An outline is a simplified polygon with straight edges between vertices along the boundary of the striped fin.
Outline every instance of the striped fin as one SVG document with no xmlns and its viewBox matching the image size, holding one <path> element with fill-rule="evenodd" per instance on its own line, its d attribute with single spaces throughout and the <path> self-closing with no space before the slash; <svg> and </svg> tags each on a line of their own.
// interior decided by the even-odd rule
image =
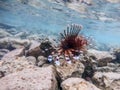
<svg viewBox="0 0 120 90">
<path fill-rule="evenodd" d="M 79 36 L 78 35 L 82 28 L 82 26 L 77 24 L 70 24 L 72 25 L 68 25 L 66 30 L 64 30 L 64 33 L 59 33 L 61 34 L 61 38 L 64 39 L 68 37 L 74 36 L 73 37 Z"/>
</svg>

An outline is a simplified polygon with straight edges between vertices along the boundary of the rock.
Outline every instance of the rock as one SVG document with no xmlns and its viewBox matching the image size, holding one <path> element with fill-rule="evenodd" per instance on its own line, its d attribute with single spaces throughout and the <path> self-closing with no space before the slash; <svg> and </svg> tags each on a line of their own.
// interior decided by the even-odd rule
<svg viewBox="0 0 120 90">
<path fill-rule="evenodd" d="M 65 5 L 67 5 L 67 7 L 76 11 L 80 13 L 87 13 L 88 11 L 88 7 L 86 6 L 92 5 L 93 1 L 94 0 L 64 0 Z"/>
<path fill-rule="evenodd" d="M 110 72 L 96 72 L 94 76 L 93 77 L 93 81 L 97 86 L 103 90 L 120 90 L 120 73 Z M 116 84 L 115 85 L 115 83 L 116 83 Z"/>
<path fill-rule="evenodd" d="M 51 65 L 49 64 L 43 64 L 42 68 L 43 67 L 47 67 Z"/>
<path fill-rule="evenodd" d="M 5 54 L 9 52 L 9 50 L 5 49 L 0 49 L 0 61 L 1 59 Z"/>
<path fill-rule="evenodd" d="M 120 90 L 120 79 L 119 81 L 115 80 L 117 81 L 113 81 L 110 87 L 110 88 L 105 89 L 107 90 L 111 90 L 109 89 L 113 90 Z"/>
<path fill-rule="evenodd" d="M 39 56 L 37 60 L 38 60 L 37 66 L 38 64 L 38 66 L 42 66 L 48 61 L 46 60 L 48 59 L 43 56 Z"/>
<path fill-rule="evenodd" d="M 40 41 L 41 41 L 42 37 L 43 38 L 45 37 L 37 35 L 36 34 L 32 34 L 32 35 L 27 36 L 27 39 L 31 40 Z"/>
<path fill-rule="evenodd" d="M 87 52 L 88 56 L 90 57 L 94 57 L 98 63 L 99 66 L 106 66 L 107 64 L 108 63 L 112 61 L 114 59 L 115 59 L 114 55 L 113 55 L 106 51 L 98 51 L 93 49 L 89 49 Z"/>
<path fill-rule="evenodd" d="M 61 85 L 63 90 L 101 90 L 98 88 L 94 85 L 93 84 L 88 82 L 81 78 L 70 78 L 66 79 L 65 81 L 63 81 Z"/>
<path fill-rule="evenodd" d="M 19 48 L 21 49 L 16 49 L 8 53 L 3 56 L 2 60 L 8 60 L 13 58 L 17 58 L 19 56 L 23 56 L 25 52 L 25 48 Z"/>
<path fill-rule="evenodd" d="M 32 65 L 36 65 L 36 58 L 32 56 L 29 56 L 25 58 L 29 61 L 27 62 L 31 63 Z"/>
<path fill-rule="evenodd" d="M 4 29 L 0 28 L 0 38 L 8 37 L 13 36 L 9 33 Z"/>
<path fill-rule="evenodd" d="M 90 65 L 86 66 L 85 65 L 84 73 L 83 71 L 82 78 L 83 78 L 88 81 L 91 81 L 91 79 L 93 76 L 95 71 L 93 67 L 92 69 L 92 66 L 88 66 Z"/>
<path fill-rule="evenodd" d="M 56 66 L 56 69 L 61 79 L 64 80 L 69 77 L 81 77 L 83 72 L 84 72 L 84 65 L 80 62 L 75 61 L 77 62 L 74 63 L 61 66 Z"/>
<path fill-rule="evenodd" d="M 65 0 L 47 0 L 53 3 L 58 3 L 63 5 L 63 4 Z"/>
<path fill-rule="evenodd" d="M 116 56 L 115 62 L 116 62 L 120 63 L 120 49 L 118 49 L 114 51 L 114 55 Z"/>
<path fill-rule="evenodd" d="M 44 6 L 44 2 L 43 1 L 35 0 L 16 0 L 23 4 L 26 4 L 31 6 L 35 8 L 41 8 L 39 7 Z"/>
<path fill-rule="evenodd" d="M 37 57 L 41 54 L 40 43 L 36 41 L 32 41 L 32 42 L 29 49 L 27 53 L 27 56 L 32 56 Z"/>
<path fill-rule="evenodd" d="M 0 78 L 4 77 L 4 72 L 0 71 Z"/>
<path fill-rule="evenodd" d="M 18 57 L 14 58 L 8 58 L 0 61 L 0 71 L 4 73 L 4 75 L 6 75 L 11 74 L 11 73 L 20 71 L 24 69 L 25 68 L 31 67 L 34 66 L 34 63 L 32 63 L 29 61 L 24 57 Z"/>
<path fill-rule="evenodd" d="M 7 27 L 6 31 L 12 35 L 15 35 L 20 31 L 14 27 L 8 29 Z M 10 27 L 11 27 L 11 26 L 10 25 Z"/>
<path fill-rule="evenodd" d="M 28 1 L 30 0 L 16 0 L 19 2 L 23 4 L 28 4 Z"/>
<path fill-rule="evenodd" d="M 24 39 L 28 36 L 28 32 L 20 32 L 16 34 L 15 37 L 19 38 Z"/>
<path fill-rule="evenodd" d="M 5 48 L 3 49 L 13 50 L 14 49 L 23 47 L 28 48 L 30 44 L 30 41 L 25 39 L 25 40 L 18 39 L 14 38 L 4 38 L 0 39 L 0 47 L 1 49 Z"/>
<path fill-rule="evenodd" d="M 120 3 L 120 0 L 107 0 L 108 2 L 113 3 Z"/>
<path fill-rule="evenodd" d="M 69 7 L 69 8 L 81 13 L 83 13 L 87 12 L 87 8 L 86 5 L 82 4 L 73 4 L 69 3 L 68 5 L 67 3 L 67 7 Z"/>
<path fill-rule="evenodd" d="M 120 65 L 117 63 L 108 63 L 107 66 L 99 67 L 95 68 L 95 71 L 100 72 L 115 72 L 119 73 L 120 71 Z"/>
<path fill-rule="evenodd" d="M 4 77 L 0 79 L 0 89 L 3 90 L 58 90 L 57 86 L 57 82 L 55 77 L 54 70 L 52 66 L 48 66 L 50 67 L 40 68 L 36 67 L 25 69 L 16 73 L 11 74 Z"/>
<path fill-rule="evenodd" d="M 87 53 L 89 54 L 87 55 L 94 56 L 95 56 L 97 60 L 99 60 L 105 58 L 110 58 L 110 59 L 114 58 L 113 55 L 112 56 L 109 52 L 105 51 L 100 51 L 93 49 L 89 49 Z"/>
<path fill-rule="evenodd" d="M 33 50 L 35 48 L 40 46 L 40 42 L 35 41 L 31 41 L 31 46 L 30 44 L 29 50 Z"/>
</svg>

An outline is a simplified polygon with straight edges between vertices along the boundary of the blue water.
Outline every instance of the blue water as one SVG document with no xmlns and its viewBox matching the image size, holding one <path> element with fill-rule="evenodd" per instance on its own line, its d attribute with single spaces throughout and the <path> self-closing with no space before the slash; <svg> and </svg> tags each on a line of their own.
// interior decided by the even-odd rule
<svg viewBox="0 0 120 90">
<path fill-rule="evenodd" d="M 31 0 L 33 1 L 37 1 L 38 5 L 36 6 L 29 4 L 24 4 L 15 0 L 0 0 L 0 23 L 7 25 L 12 26 L 18 30 L 18 31 L 23 30 L 31 32 L 35 34 L 44 33 L 47 35 L 48 35 L 52 34 L 57 36 L 61 32 L 63 31 L 68 24 L 77 23 L 75 24 L 80 24 L 83 26 L 83 30 L 80 32 L 86 36 L 94 38 L 98 45 L 99 44 L 103 44 L 116 47 L 116 46 L 120 46 L 120 3 L 114 4 L 106 2 L 103 0 L 94 0 L 94 2 L 95 4 L 91 6 L 87 6 L 88 10 L 87 13 L 80 13 L 73 10 L 69 9 L 66 7 L 65 6 L 54 3 L 52 3 L 47 0 Z"/>
</svg>

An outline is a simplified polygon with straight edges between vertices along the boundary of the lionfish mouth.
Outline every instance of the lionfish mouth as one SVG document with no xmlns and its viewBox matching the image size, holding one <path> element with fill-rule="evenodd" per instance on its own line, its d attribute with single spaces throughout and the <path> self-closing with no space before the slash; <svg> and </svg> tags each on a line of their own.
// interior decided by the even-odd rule
<svg viewBox="0 0 120 90">
<path fill-rule="evenodd" d="M 65 29 L 63 33 L 60 33 L 61 37 L 61 43 L 59 47 L 58 53 L 69 56 L 72 55 L 79 55 L 77 54 L 81 51 L 85 51 L 87 44 L 87 40 L 81 35 L 79 35 L 80 30 L 81 32 L 82 26 L 81 25 L 74 24 L 67 26 L 67 27 L 66 31 Z"/>
</svg>

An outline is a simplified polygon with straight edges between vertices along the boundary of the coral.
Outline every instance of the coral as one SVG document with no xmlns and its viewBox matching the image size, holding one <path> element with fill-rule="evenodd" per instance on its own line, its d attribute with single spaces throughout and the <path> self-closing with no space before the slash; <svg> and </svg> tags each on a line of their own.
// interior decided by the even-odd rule
<svg viewBox="0 0 120 90">
<path fill-rule="evenodd" d="M 87 44 L 87 40 L 83 37 L 84 36 L 78 35 L 81 30 L 82 26 L 80 25 L 73 24 L 69 26 L 68 26 L 66 30 L 64 30 L 64 33 L 60 33 L 61 35 L 61 42 L 58 52 L 61 54 L 68 55 L 68 56 L 72 55 L 76 55 L 77 54 L 81 51 L 85 51 L 85 48 Z"/>
</svg>

